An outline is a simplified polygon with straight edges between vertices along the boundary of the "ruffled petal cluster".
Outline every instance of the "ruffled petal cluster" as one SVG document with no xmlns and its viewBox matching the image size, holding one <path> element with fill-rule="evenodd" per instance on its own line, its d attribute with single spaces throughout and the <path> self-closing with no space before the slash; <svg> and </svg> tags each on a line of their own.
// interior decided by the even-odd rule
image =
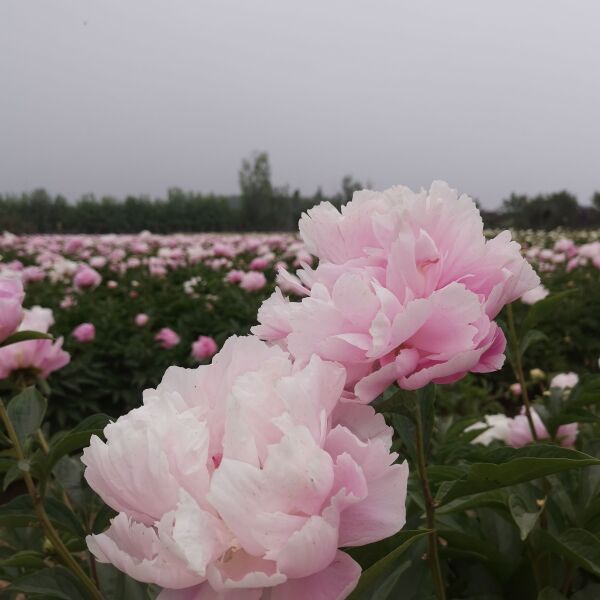
<svg viewBox="0 0 600 600">
<path fill-rule="evenodd" d="M 395 187 L 383 192 L 361 191 L 340 212 L 329 203 L 323 203 L 307 212 L 300 221 L 300 231 L 307 247 L 320 261 L 316 269 L 305 266 L 297 272 L 298 278 L 283 273 L 285 288 L 305 297 L 298 302 L 291 302 L 278 291 L 262 305 L 258 315 L 259 325 L 252 330 L 259 337 L 287 349 L 297 360 L 306 363 L 313 354 L 341 363 L 348 370 L 347 387 L 364 402 L 369 402 L 395 381 L 404 389 L 417 389 L 431 382 L 450 383 L 470 372 L 490 372 L 500 368 L 504 360 L 505 337 L 493 319 L 505 305 L 539 284 L 539 278 L 520 254 L 520 247 L 506 231 L 491 240 L 486 240 L 479 211 L 471 198 L 457 193 L 442 182 L 435 182 L 429 190 L 416 193 L 404 187 Z"/>
<path fill-rule="evenodd" d="M 88 484 L 118 513 L 105 533 L 88 537 L 88 546 L 99 561 L 111 563 L 137 580 L 154 583 L 164 588 L 160 600 L 261 599 L 265 591 L 271 600 L 318 598 L 324 600 L 344 599 L 357 583 L 361 567 L 338 548 L 366 544 L 390 536 L 404 525 L 408 466 L 396 463 L 397 455 L 390 452 L 392 431 L 371 407 L 342 401 L 346 371 L 339 365 L 315 356 L 299 367 L 286 352 L 252 337 L 229 339 L 210 365 L 189 369 L 170 367 L 158 388 L 144 392 L 143 405 L 105 427 L 106 442 L 94 436 L 83 456 Z"/>
</svg>

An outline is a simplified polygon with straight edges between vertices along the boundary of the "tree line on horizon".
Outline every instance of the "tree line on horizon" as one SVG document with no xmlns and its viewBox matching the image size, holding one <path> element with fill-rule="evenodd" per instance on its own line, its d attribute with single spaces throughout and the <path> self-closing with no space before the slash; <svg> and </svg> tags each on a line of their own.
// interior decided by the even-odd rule
<svg viewBox="0 0 600 600">
<path fill-rule="evenodd" d="M 239 174 L 240 194 L 236 196 L 216 195 L 184 191 L 178 188 L 169 189 L 166 198 L 154 199 L 144 195 L 130 195 L 123 199 L 106 196 L 99 198 L 87 194 L 71 204 L 63 195 L 51 196 L 44 188 L 18 195 L 0 194 L 0 229 L 16 233 L 134 233 L 148 229 L 155 233 L 196 232 L 295 231 L 302 212 L 323 201 L 331 201 L 337 208 L 350 201 L 354 192 L 365 187 L 351 176 L 343 177 L 340 191 L 332 196 L 324 196 L 320 189 L 311 197 L 302 196 L 298 190 L 291 192 L 288 187 L 275 187 L 271 182 L 271 171 L 268 154 L 258 153 L 243 161 Z M 574 195 L 566 191 L 531 196 L 512 194 L 497 211 L 480 209 L 486 226 L 491 228 L 512 227 L 519 229 L 592 228 L 600 227 L 600 191 L 594 194 L 591 206 L 581 206 Z"/>
</svg>

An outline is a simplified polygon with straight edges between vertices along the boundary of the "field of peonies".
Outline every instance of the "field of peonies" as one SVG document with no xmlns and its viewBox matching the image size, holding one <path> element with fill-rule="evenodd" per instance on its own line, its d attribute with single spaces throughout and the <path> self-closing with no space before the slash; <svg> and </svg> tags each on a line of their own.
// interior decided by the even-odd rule
<svg viewBox="0 0 600 600">
<path fill-rule="evenodd" d="M 0 234 L 0 469 L 4 481 L 0 509 L 0 598 L 215 600 L 469 599 L 474 600 L 595 600 L 600 594 L 600 231 L 486 232 L 472 199 L 436 181 L 427 192 L 398 187 L 383 192 L 361 191 L 340 211 L 325 202 L 301 217 L 298 234 L 70 235 L 18 236 Z"/>
</svg>

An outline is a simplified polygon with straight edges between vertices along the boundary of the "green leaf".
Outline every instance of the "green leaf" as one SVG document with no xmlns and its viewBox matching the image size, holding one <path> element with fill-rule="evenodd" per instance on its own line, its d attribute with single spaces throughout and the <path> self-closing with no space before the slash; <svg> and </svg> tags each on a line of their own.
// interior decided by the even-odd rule
<svg viewBox="0 0 600 600">
<path fill-rule="evenodd" d="M 572 409 L 600 402 L 600 375 L 589 375 L 582 378 L 576 386 L 572 389 L 564 403 L 564 410 L 568 411 Z"/>
<path fill-rule="evenodd" d="M 73 429 L 67 432 L 63 432 L 54 437 L 51 441 L 47 461 L 47 467 L 50 471 L 56 463 L 65 455 L 87 446 L 92 435 L 101 435 L 103 430 L 110 420 L 108 416 L 104 414 L 96 414 L 85 419 Z"/>
<path fill-rule="evenodd" d="M 537 600 L 567 600 L 567 597 L 554 588 L 546 587 L 537 595 Z"/>
<path fill-rule="evenodd" d="M 530 329 L 532 330 L 527 331 L 523 337 L 520 341 L 519 346 L 520 355 L 523 356 L 529 347 L 540 342 L 544 341 L 548 341 L 548 336 L 541 331 L 534 329 Z"/>
<path fill-rule="evenodd" d="M 428 534 L 430 530 L 416 530 L 410 532 L 410 536 L 403 543 L 388 554 L 376 562 L 362 573 L 357 586 L 347 599 L 350 600 L 376 600 L 378 589 L 383 580 L 388 578 L 392 573 L 398 569 L 398 560 L 402 555 L 414 542 Z M 387 596 L 380 596 L 384 598 Z"/>
<path fill-rule="evenodd" d="M 10 589 L 28 594 L 42 595 L 45 599 L 62 600 L 89 600 L 87 592 L 80 582 L 70 571 L 63 567 L 58 566 L 37 571 L 19 578 L 11 584 Z"/>
<path fill-rule="evenodd" d="M 583 589 L 577 592 L 572 596 L 571 600 L 598 600 L 600 597 L 600 584 L 590 583 Z"/>
<path fill-rule="evenodd" d="M 448 542 L 448 546 L 442 550 L 445 553 L 451 553 L 452 550 L 457 549 L 466 552 L 469 557 L 478 559 L 485 563 L 502 579 L 508 578 L 514 569 L 514 560 L 516 557 L 504 554 L 490 539 L 484 539 L 453 529 L 439 529 L 438 534 L 440 538 Z"/>
<path fill-rule="evenodd" d="M 12 528 L 19 527 L 29 527 L 38 523 L 38 517 L 34 507 L 30 496 L 26 495 L 21 495 L 6 503 L 0 506 L 0 526 Z M 44 506 L 47 514 L 53 526 L 61 530 L 82 538 L 85 536 L 85 530 L 77 517 L 61 502 L 51 497 L 44 498 Z"/>
<path fill-rule="evenodd" d="M 46 339 L 50 340 L 54 339 L 50 334 L 32 331 L 20 331 L 15 333 L 7 338 L 0 344 L 0 348 L 16 343 L 32 340 Z"/>
<path fill-rule="evenodd" d="M 345 552 L 348 554 L 361 565 L 363 571 L 368 569 L 374 564 L 417 535 L 420 535 L 424 530 L 402 530 L 394 535 L 374 543 L 356 547 L 345 548 Z"/>
<path fill-rule="evenodd" d="M 529 310 L 526 317 L 523 322 L 522 329 L 527 330 L 531 329 L 546 318 L 552 317 L 562 308 L 562 304 L 565 298 L 578 293 L 577 289 L 571 289 L 555 293 L 533 304 Z"/>
<path fill-rule="evenodd" d="M 508 501 L 509 508 L 512 516 L 519 529 L 521 540 L 524 541 L 529 535 L 535 526 L 543 510 L 544 503 L 541 508 L 531 510 L 531 507 L 528 507 L 524 499 L 515 494 L 510 494 Z"/>
<path fill-rule="evenodd" d="M 35 387 L 31 386 L 24 390 L 10 401 L 7 407 L 8 415 L 15 429 L 18 439 L 22 445 L 26 438 L 37 431 L 41 425 L 46 411 L 47 403 L 45 398 L 37 391 Z"/>
<path fill-rule="evenodd" d="M 597 577 L 600 577 L 600 539 L 592 533 L 586 530 L 577 528 L 572 528 L 556 536 L 550 533 L 546 530 L 538 530 L 536 534 L 538 544 L 552 551 L 578 566 L 588 571 Z"/>
<path fill-rule="evenodd" d="M 431 384 L 416 391 L 416 402 L 421 424 L 423 436 L 425 455 L 427 456 L 429 452 L 430 443 L 435 420 L 435 399 L 436 389 L 435 385 Z"/>
<path fill-rule="evenodd" d="M 468 510 L 487 507 L 506 509 L 508 498 L 506 490 L 495 490 L 458 499 L 451 502 L 438 509 L 436 514 L 441 515 Z"/>
<path fill-rule="evenodd" d="M 147 585 L 134 580 L 115 568 L 110 564 L 97 563 L 96 567 L 100 586 L 100 590 L 105 600 L 148 600 Z"/>
<path fill-rule="evenodd" d="M 44 556 L 42 553 L 28 550 L 24 550 L 13 554 L 12 556 L 0 561 L 0 567 L 13 567 L 31 569 L 43 569 L 47 567 L 46 563 L 44 561 Z"/>
<path fill-rule="evenodd" d="M 15 461 L 6 473 L 3 481 L 2 490 L 6 491 L 11 484 L 16 481 L 22 478 L 24 472 L 29 471 L 29 461 Z"/>
<path fill-rule="evenodd" d="M 501 488 L 536 479 L 552 474 L 571 469 L 600 464 L 600 460 L 578 451 L 561 448 L 557 446 L 538 444 L 517 449 L 507 448 L 501 448 L 488 452 L 483 456 L 490 462 L 474 463 L 465 466 L 465 473 L 462 478 L 456 481 L 446 481 L 439 487 L 436 497 L 438 505 L 446 504 L 452 500 L 465 496 Z"/>
</svg>

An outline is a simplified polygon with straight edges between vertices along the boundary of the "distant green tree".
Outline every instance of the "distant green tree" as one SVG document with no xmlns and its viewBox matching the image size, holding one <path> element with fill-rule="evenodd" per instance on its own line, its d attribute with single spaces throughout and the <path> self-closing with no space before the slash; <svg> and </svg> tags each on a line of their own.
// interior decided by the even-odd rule
<svg viewBox="0 0 600 600">
<path fill-rule="evenodd" d="M 255 153 L 248 159 L 244 159 L 239 173 L 239 181 L 242 199 L 242 228 L 248 230 L 272 229 L 273 197 L 273 187 L 271 181 L 271 168 L 267 152 Z"/>
</svg>

